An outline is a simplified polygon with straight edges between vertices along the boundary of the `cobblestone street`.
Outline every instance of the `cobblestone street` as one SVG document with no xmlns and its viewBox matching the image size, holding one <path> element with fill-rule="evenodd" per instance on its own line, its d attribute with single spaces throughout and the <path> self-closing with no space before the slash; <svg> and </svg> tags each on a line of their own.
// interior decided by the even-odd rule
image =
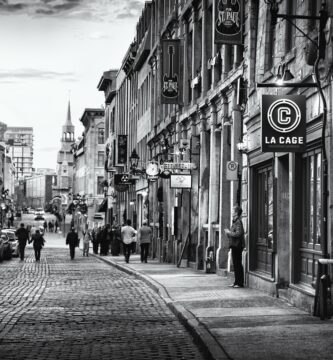
<svg viewBox="0 0 333 360">
<path fill-rule="evenodd" d="M 69 257 L 69 251 L 64 249 L 48 248 L 43 249 L 40 263 L 35 262 L 32 249 L 27 247 L 25 261 L 21 262 L 16 258 L 0 264 L 0 359 L 25 359 L 113 359 L 204 359 L 203 354 L 198 349 L 192 338 L 159 296 L 142 281 L 134 277 L 106 264 L 93 256 L 83 257 L 81 251 L 76 251 L 76 257 L 72 262 Z"/>
</svg>

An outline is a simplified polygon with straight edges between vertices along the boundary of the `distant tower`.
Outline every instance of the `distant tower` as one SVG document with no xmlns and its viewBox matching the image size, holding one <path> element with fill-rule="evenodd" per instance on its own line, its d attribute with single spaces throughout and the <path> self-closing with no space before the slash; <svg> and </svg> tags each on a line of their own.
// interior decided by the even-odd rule
<svg viewBox="0 0 333 360">
<path fill-rule="evenodd" d="M 74 127 L 71 120 L 71 116 L 70 101 L 68 103 L 67 116 L 65 124 L 62 126 L 61 147 L 58 153 L 57 160 L 57 185 L 53 187 L 54 192 L 54 196 L 61 196 L 62 200 L 62 208 L 65 208 L 67 205 L 68 195 L 72 187 L 73 178 L 73 157 L 72 148 L 75 141 L 74 134 Z M 57 204 L 58 209 L 61 204 Z"/>
</svg>

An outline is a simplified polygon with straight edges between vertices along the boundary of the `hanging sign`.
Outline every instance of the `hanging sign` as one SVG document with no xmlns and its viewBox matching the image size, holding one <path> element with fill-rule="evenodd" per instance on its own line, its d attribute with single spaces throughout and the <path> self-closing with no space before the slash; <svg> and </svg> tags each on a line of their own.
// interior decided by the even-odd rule
<svg viewBox="0 0 333 360">
<path fill-rule="evenodd" d="M 175 175 L 171 175 L 170 178 L 170 187 L 173 188 L 191 188 L 192 186 L 192 179 L 191 175 L 188 175 L 179 174 Z"/>
<path fill-rule="evenodd" d="M 197 169 L 197 167 L 196 163 L 184 162 L 174 162 L 176 163 L 170 162 L 165 162 L 160 166 L 163 171 L 166 170 L 193 170 Z"/>
<path fill-rule="evenodd" d="M 127 135 L 118 135 L 117 138 L 117 155 L 116 160 L 117 158 L 117 162 L 116 166 L 123 165 L 125 165 L 127 162 Z"/>
<path fill-rule="evenodd" d="M 262 95 L 262 131 L 261 138 L 262 152 L 304 152 L 306 141 L 306 100 L 305 96 L 291 95 L 283 95 L 279 96 L 267 95 Z"/>
<path fill-rule="evenodd" d="M 166 40 L 162 40 L 162 69 L 161 74 L 162 78 L 161 82 L 162 86 L 161 93 L 161 102 L 168 104 L 178 104 L 179 99 L 180 83 L 180 76 L 179 72 L 180 64 L 180 57 L 179 40 L 171 39 Z"/>
<path fill-rule="evenodd" d="M 215 43 L 220 44 L 242 45 L 243 21 L 243 4 L 244 0 L 215 0 Z"/>
</svg>

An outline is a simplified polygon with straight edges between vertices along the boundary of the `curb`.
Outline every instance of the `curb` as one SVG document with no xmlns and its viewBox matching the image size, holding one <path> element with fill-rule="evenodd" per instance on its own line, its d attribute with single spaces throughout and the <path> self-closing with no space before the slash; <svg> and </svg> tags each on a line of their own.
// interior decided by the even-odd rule
<svg viewBox="0 0 333 360">
<path fill-rule="evenodd" d="M 148 275 L 145 275 L 136 270 L 120 264 L 109 259 L 104 258 L 96 254 L 92 254 L 93 256 L 125 273 L 133 275 L 144 282 L 158 294 L 168 307 L 177 317 L 180 321 L 191 334 L 196 342 L 203 350 L 206 359 L 213 360 L 230 360 L 231 358 L 225 351 L 220 343 L 216 339 L 206 326 L 201 323 L 194 315 L 183 306 L 174 302 L 168 293 L 166 288 Z"/>
</svg>

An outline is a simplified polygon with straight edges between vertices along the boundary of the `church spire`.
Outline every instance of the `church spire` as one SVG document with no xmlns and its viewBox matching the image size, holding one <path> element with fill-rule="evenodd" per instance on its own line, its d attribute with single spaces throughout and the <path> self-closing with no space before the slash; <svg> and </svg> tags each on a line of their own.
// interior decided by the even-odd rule
<svg viewBox="0 0 333 360">
<path fill-rule="evenodd" d="M 69 99 L 68 104 L 67 117 L 66 121 L 65 126 L 72 126 L 71 117 L 70 101 Z"/>
</svg>

